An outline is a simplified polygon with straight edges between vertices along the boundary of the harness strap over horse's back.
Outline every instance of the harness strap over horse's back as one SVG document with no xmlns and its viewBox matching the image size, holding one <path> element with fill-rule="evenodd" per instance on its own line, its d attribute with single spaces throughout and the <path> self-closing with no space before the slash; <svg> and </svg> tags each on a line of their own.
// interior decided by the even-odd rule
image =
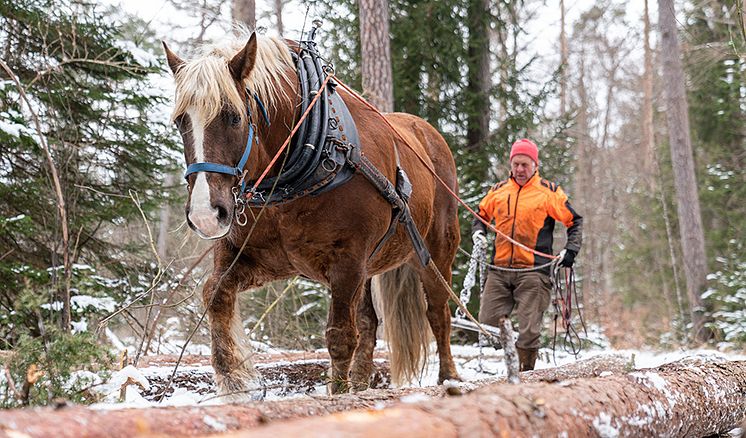
<svg viewBox="0 0 746 438">
<path fill-rule="evenodd" d="M 300 89 L 300 110 L 305 113 L 319 89 L 321 94 L 316 104 L 311 107 L 309 115 L 302 122 L 293 139 L 292 147 L 286 160 L 285 166 L 277 176 L 263 180 L 255 190 L 246 194 L 246 204 L 256 207 L 267 205 L 280 205 L 308 195 L 318 195 L 341 185 L 351 179 L 355 172 L 355 167 L 348 166 L 349 161 L 356 162 L 359 158 L 359 138 L 354 121 L 333 80 L 329 81 L 326 87 L 320 89 L 323 79 L 328 75 L 327 68 L 322 63 L 313 41 L 304 41 L 299 44 L 298 53 L 291 52 L 296 64 Z"/>
<path fill-rule="evenodd" d="M 316 104 L 311 107 L 309 115 L 302 122 L 293 139 L 293 146 L 286 160 L 286 167 L 278 175 L 261 181 L 255 190 L 246 192 L 241 200 L 247 205 L 255 207 L 284 204 L 305 196 L 315 196 L 340 186 L 350 180 L 359 171 L 381 194 L 392 206 L 392 217 L 389 228 L 370 256 L 371 259 L 380 251 L 385 243 L 394 233 L 400 223 L 404 225 L 419 259 L 423 266 L 427 265 L 431 257 L 422 237 L 413 220 L 408 204 L 412 191 L 410 180 L 400 165 L 396 144 L 393 145 L 397 163 L 397 173 L 395 186 L 361 152 L 359 135 L 352 115 L 336 88 L 338 84 L 332 79 L 323 87 L 322 80 L 329 74 L 328 67 L 323 65 L 314 41 L 301 41 L 297 53 L 293 51 L 292 56 L 296 63 L 299 83 L 301 114 L 306 112 L 319 89 L 321 94 Z M 241 192 L 249 184 L 244 182 Z"/>
</svg>

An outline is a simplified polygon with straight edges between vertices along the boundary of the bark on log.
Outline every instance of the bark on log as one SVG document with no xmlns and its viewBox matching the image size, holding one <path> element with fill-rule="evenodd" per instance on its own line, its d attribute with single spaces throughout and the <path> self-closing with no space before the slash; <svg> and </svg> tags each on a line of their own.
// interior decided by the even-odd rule
<svg viewBox="0 0 746 438">
<path fill-rule="evenodd" d="M 730 362 L 706 362 L 700 359 L 682 360 L 659 368 L 594 379 L 576 379 L 557 385 L 534 383 L 519 385 L 488 385 L 462 397 L 399 405 L 380 411 L 375 410 L 344 412 L 321 418 L 299 419 L 255 429 L 238 431 L 225 436 L 234 437 L 265 437 L 310 435 L 371 437 L 384 435 L 391 437 L 432 437 L 430 426 L 437 425 L 437 437 L 474 436 L 541 436 L 608 437 L 627 436 L 702 437 L 729 431 L 739 426 L 746 415 L 746 361 Z"/>
<path fill-rule="evenodd" d="M 0 438 L 24 436 L 33 437 L 124 437 L 153 434 L 190 436 L 258 427 L 271 421 L 313 416 L 321 416 L 356 409 L 378 409 L 396 404 L 403 397 L 417 394 L 431 398 L 442 398 L 454 393 L 453 389 L 438 387 L 374 390 L 369 390 L 361 393 L 332 396 L 318 396 L 236 405 L 173 407 L 144 409 L 94 410 L 83 407 L 67 407 L 59 409 L 43 408 L 0 411 Z M 628 363 L 620 356 L 599 356 L 555 368 L 522 373 L 523 382 L 555 382 L 571 378 L 584 378 L 597 376 L 604 372 L 624 373 Z M 505 377 L 471 382 L 462 385 L 461 389 L 466 392 L 497 382 L 505 383 Z"/>
</svg>

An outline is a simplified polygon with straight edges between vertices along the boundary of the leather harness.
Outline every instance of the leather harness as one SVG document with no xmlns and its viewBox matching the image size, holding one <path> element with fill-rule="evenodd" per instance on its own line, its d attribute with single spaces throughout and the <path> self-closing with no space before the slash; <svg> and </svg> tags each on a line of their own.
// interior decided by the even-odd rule
<svg viewBox="0 0 746 438">
<path fill-rule="evenodd" d="M 403 223 L 420 261 L 425 267 L 430 259 L 430 254 L 412 218 L 408 205 L 412 190 L 412 186 L 405 172 L 400 166 L 395 144 L 393 145 L 397 160 L 397 178 L 394 186 L 361 152 L 360 141 L 353 117 L 336 88 L 338 85 L 332 78 L 321 92 L 322 96 L 312 108 L 292 139 L 292 147 L 288 154 L 285 165 L 279 174 L 261 181 L 256 190 L 246 190 L 254 184 L 241 178 L 254 140 L 258 143 L 248 102 L 249 134 L 245 150 L 239 163 L 234 167 L 221 164 L 202 162 L 189 165 L 184 176 L 201 171 L 233 175 L 241 180 L 241 187 L 234 187 L 237 217 L 242 214 L 246 206 L 257 207 L 281 205 L 305 196 L 316 196 L 340 186 L 351 179 L 357 171 L 370 182 L 392 206 L 392 217 L 389 228 L 369 257 L 373 258 L 394 233 L 399 223 Z M 304 113 L 328 73 L 332 71 L 330 66 L 323 65 L 314 40 L 300 41 L 297 53 L 291 52 L 297 70 L 300 92 L 300 114 Z M 246 92 L 248 96 L 253 94 L 268 126 L 270 122 L 263 104 L 256 94 Z"/>
</svg>

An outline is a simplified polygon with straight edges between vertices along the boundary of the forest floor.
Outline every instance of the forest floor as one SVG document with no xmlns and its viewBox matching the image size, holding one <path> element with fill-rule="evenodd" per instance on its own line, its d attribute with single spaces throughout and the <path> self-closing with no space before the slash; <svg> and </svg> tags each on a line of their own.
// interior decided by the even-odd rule
<svg viewBox="0 0 746 438">
<path fill-rule="evenodd" d="M 216 396 L 210 357 L 202 355 L 188 355 L 184 356 L 164 397 L 158 401 L 158 396 L 166 386 L 178 359 L 176 355 L 146 356 L 139 361 L 137 369 L 129 369 L 115 372 L 101 391 L 106 393 L 103 401 L 92 407 L 96 409 L 111 409 L 131 407 L 162 406 L 206 405 L 219 404 L 229 402 Z M 326 372 L 329 366 L 328 354 L 324 349 L 310 352 L 273 350 L 267 353 L 257 353 L 254 358 L 255 364 L 263 379 L 265 389 L 264 400 L 275 400 L 299 397 L 327 395 Z M 746 360 L 746 354 L 726 353 L 710 350 L 689 350 L 667 351 L 594 349 L 581 351 L 577 356 L 558 350 L 554 354 L 550 348 L 541 349 L 536 365 L 536 372 L 608 356 L 623 361 L 628 371 L 655 367 L 689 357 L 718 360 Z M 465 383 L 506 377 L 507 373 L 502 350 L 486 347 L 451 345 L 458 372 Z M 376 365 L 371 387 L 379 389 L 392 388 L 388 372 L 387 354 L 382 344 L 375 351 L 374 361 Z M 437 386 L 438 360 L 432 356 L 420 380 L 410 383 L 409 388 L 424 388 Z M 125 398 L 121 397 L 121 383 L 128 378 L 144 383 L 127 386 Z M 580 368 L 573 367 L 571 372 L 581 372 Z"/>
</svg>

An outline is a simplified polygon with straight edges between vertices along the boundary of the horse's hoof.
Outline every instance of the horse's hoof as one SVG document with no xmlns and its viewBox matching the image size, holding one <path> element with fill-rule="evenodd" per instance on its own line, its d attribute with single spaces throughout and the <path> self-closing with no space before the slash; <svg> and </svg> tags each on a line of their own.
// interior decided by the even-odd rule
<svg viewBox="0 0 746 438">
<path fill-rule="evenodd" d="M 443 376 L 438 378 L 438 384 L 441 385 L 447 384 L 447 382 L 462 382 L 463 380 L 459 375 L 454 373 L 455 374 Z"/>
<path fill-rule="evenodd" d="M 370 386 L 367 382 L 365 383 L 355 383 L 351 385 L 351 391 L 356 393 L 364 391 L 370 388 Z"/>
<path fill-rule="evenodd" d="M 333 395 L 347 393 L 350 391 L 350 386 L 348 382 L 340 380 L 336 380 L 328 383 L 327 388 L 329 395 Z"/>
<path fill-rule="evenodd" d="M 262 379 L 255 378 L 250 380 L 231 377 L 223 377 L 222 379 L 218 379 L 217 392 L 220 401 L 231 403 L 239 403 L 264 400 L 266 393 L 266 386 Z"/>
</svg>

